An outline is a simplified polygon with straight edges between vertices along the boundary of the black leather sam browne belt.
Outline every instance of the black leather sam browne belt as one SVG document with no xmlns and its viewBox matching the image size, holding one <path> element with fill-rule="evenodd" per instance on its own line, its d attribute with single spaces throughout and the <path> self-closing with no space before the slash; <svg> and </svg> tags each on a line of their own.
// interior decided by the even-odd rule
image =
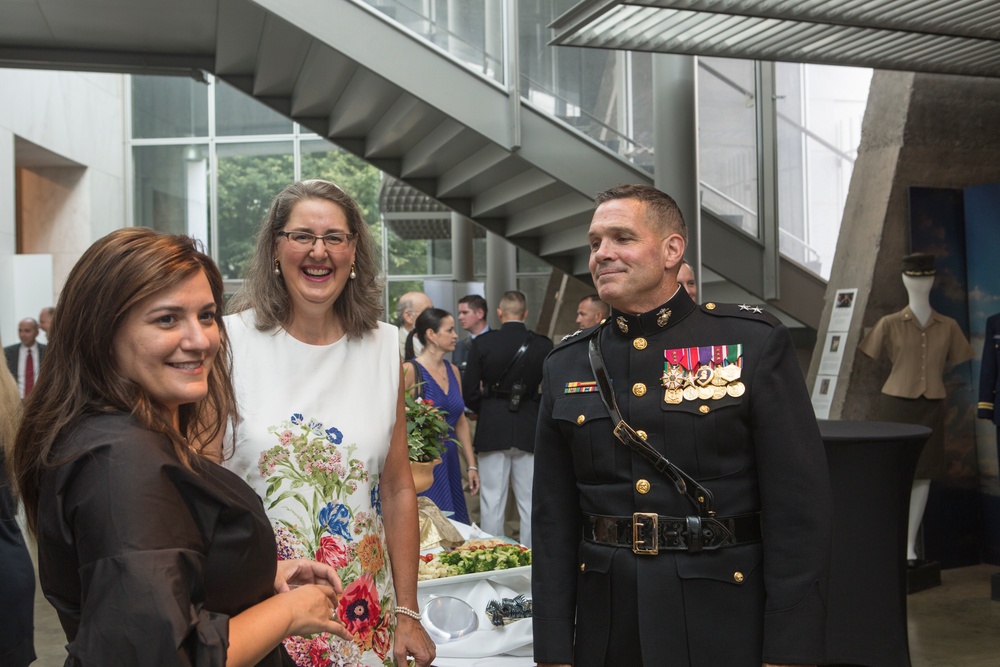
<svg viewBox="0 0 1000 667">
<path fill-rule="evenodd" d="M 656 555 L 661 550 L 683 550 L 693 553 L 761 541 L 760 515 L 756 513 L 727 517 L 705 517 L 691 516 L 682 518 L 656 515 L 652 513 L 636 513 L 631 517 L 614 517 L 584 514 L 584 539 L 596 543 L 610 546 L 629 547 L 638 555 Z"/>
<path fill-rule="evenodd" d="M 681 518 L 661 516 L 654 513 L 636 513 L 631 517 L 608 517 L 584 514 L 584 538 L 597 543 L 615 546 L 631 546 L 634 553 L 641 555 L 655 555 L 662 549 L 684 550 L 694 552 L 759 541 L 761 537 L 759 513 L 728 517 L 717 517 L 713 507 L 713 497 L 710 491 L 648 444 L 622 417 L 615 398 L 600 349 L 601 329 L 589 342 L 589 360 L 602 399 L 614 425 L 613 433 L 618 440 L 646 459 L 672 482 L 679 493 L 687 497 L 697 510 L 699 514 Z"/>
</svg>

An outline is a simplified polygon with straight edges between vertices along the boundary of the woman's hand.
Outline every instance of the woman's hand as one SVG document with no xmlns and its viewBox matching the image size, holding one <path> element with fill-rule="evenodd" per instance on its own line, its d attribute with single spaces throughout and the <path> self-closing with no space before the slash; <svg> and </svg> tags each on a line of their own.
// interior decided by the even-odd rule
<svg viewBox="0 0 1000 667">
<path fill-rule="evenodd" d="M 398 666 L 407 665 L 407 657 L 412 656 L 415 661 L 415 667 L 429 667 L 436 656 L 436 647 L 419 621 L 413 618 L 399 614 L 397 618 L 397 624 L 394 642 L 394 657 Z"/>
<path fill-rule="evenodd" d="M 335 568 L 325 564 L 306 559 L 291 559 L 278 561 L 274 587 L 276 593 L 284 593 L 289 591 L 292 586 L 300 586 L 308 584 L 319 584 L 333 589 L 338 597 L 343 594 L 342 583 Z"/>
<path fill-rule="evenodd" d="M 478 470 L 469 469 L 468 472 L 469 485 L 470 495 L 477 495 L 480 488 L 480 478 Z"/>
<path fill-rule="evenodd" d="M 291 621 L 286 635 L 305 636 L 321 632 L 331 633 L 349 641 L 353 638 L 343 625 L 334 619 L 338 596 L 332 587 L 316 584 L 306 584 L 276 596 L 286 604 L 291 614 Z"/>
</svg>

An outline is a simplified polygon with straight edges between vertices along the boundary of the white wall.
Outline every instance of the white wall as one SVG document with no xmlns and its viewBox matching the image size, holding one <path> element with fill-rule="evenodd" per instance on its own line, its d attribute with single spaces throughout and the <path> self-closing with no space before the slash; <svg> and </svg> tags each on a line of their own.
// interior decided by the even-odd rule
<svg viewBox="0 0 1000 667">
<path fill-rule="evenodd" d="M 19 312 L 28 306 L 14 295 L 18 283 L 32 282 L 51 285 L 51 297 L 32 296 L 54 305 L 69 268 L 92 241 L 126 224 L 126 174 L 125 79 L 124 75 L 0 69 L 0 159 L 0 336 L 6 345 L 16 342 L 16 324 L 22 317 L 37 317 L 38 312 Z M 15 196 L 19 169 L 28 170 L 21 172 L 22 207 L 28 207 L 21 221 L 27 228 L 22 238 L 27 253 L 51 255 L 52 261 L 15 263 L 12 256 L 16 248 Z M 21 271 L 48 272 L 46 276 L 14 276 L 15 266 L 28 267 Z"/>
</svg>

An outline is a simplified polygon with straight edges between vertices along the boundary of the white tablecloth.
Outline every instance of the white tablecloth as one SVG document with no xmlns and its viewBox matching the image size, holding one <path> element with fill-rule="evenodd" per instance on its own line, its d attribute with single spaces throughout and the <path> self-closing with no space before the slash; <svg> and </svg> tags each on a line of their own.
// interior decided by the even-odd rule
<svg viewBox="0 0 1000 667">
<path fill-rule="evenodd" d="M 438 667 L 533 667 L 531 619 L 518 620 L 501 627 L 493 627 L 485 606 L 492 600 L 515 597 L 521 594 L 531 598 L 530 570 L 519 569 L 511 571 L 500 570 L 488 575 L 470 575 L 418 583 L 418 597 L 421 608 L 434 596 L 451 596 L 464 600 L 472 606 L 479 618 L 479 629 L 467 636 L 454 641 L 437 645 L 437 657 L 433 663 Z M 475 527 L 452 521 L 465 539 L 490 538 Z"/>
</svg>

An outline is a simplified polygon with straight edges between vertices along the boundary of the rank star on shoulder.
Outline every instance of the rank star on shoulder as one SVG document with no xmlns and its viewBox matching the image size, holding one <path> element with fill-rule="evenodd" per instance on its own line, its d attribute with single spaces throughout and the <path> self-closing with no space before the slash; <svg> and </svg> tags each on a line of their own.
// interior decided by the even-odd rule
<svg viewBox="0 0 1000 667">
<path fill-rule="evenodd" d="M 738 309 L 745 311 L 751 311 L 752 307 L 746 304 L 740 304 Z"/>
</svg>

